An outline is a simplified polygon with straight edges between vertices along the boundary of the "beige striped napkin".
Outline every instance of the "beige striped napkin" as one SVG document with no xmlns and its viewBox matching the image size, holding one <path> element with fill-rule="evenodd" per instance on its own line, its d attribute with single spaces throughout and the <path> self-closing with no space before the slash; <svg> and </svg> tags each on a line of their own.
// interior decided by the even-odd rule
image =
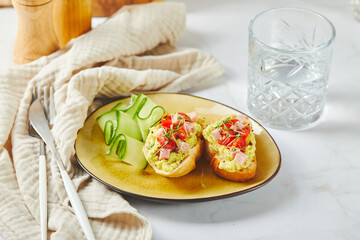
<svg viewBox="0 0 360 240">
<path fill-rule="evenodd" d="M 0 71 L 0 201 L 0 232 L 6 240 L 40 239 L 38 184 L 38 168 L 39 140 L 28 135 L 28 110 L 31 99 L 31 88 L 35 85 L 54 85 L 57 114 L 52 132 L 65 165 L 77 189 L 85 208 L 97 239 L 151 239 L 152 231 L 150 223 L 123 199 L 121 195 L 110 190 L 100 183 L 93 179 L 78 166 L 74 158 L 74 142 L 78 131 L 82 126 L 95 97 L 105 97 L 126 96 L 133 92 L 161 91 L 172 92 L 183 91 L 217 77 L 223 73 L 223 69 L 213 57 L 196 49 L 176 48 L 172 45 L 181 37 L 185 27 L 185 6 L 180 3 L 163 2 L 124 7 L 111 18 L 91 31 L 72 41 L 64 48 L 47 57 L 43 57 L 31 63 Z M 50 239 L 85 239 L 70 205 L 55 160 L 48 151 L 47 169 L 48 191 L 48 235 Z"/>
</svg>

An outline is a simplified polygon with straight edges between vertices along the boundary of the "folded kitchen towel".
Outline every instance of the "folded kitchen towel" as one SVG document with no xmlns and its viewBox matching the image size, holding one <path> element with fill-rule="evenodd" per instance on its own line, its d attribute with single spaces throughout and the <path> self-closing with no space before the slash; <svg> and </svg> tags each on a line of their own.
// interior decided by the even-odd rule
<svg viewBox="0 0 360 240">
<path fill-rule="evenodd" d="M 65 166 L 77 189 L 97 239 L 151 239 L 152 231 L 150 222 L 137 212 L 121 195 L 110 190 L 92 178 L 77 165 L 74 156 L 74 144 L 78 131 L 82 126 L 96 97 L 106 97 L 127 96 L 135 92 L 177 92 L 186 90 L 220 76 L 224 71 L 220 65 L 212 56 L 195 49 L 174 47 L 174 43 L 182 36 L 185 26 L 186 7 L 181 3 L 162 2 L 124 7 L 106 21 L 89 32 L 73 40 L 64 48 L 48 56 L 43 57 L 31 63 L 0 71 L 0 232 L 7 240 L 40 239 L 40 227 L 38 174 L 39 139 L 28 136 L 28 111 L 31 100 L 32 87 L 40 85 L 45 86 L 53 85 L 55 89 L 55 102 L 57 114 L 52 132 Z M 85 239 L 66 194 L 55 160 L 48 150 L 47 155 L 48 207 L 48 235 L 50 239 Z"/>
</svg>

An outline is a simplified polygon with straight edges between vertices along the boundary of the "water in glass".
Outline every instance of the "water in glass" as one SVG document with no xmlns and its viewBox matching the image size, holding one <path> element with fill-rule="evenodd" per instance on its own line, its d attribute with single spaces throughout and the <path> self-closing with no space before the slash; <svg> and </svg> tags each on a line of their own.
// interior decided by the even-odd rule
<svg viewBox="0 0 360 240">
<path fill-rule="evenodd" d="M 335 37 L 331 32 L 332 28 L 327 26 L 323 19 L 312 12 L 300 9 L 280 9 L 266 12 L 257 16 L 254 21 L 250 24 L 248 82 L 248 107 L 253 116 L 262 123 L 271 127 L 282 129 L 305 129 L 320 118 L 324 108 L 332 50 L 328 45 L 332 42 L 327 39 Z M 310 17 L 314 18 L 314 24 L 303 24 L 305 18 L 310 23 Z M 297 13 L 299 17 L 294 17 Z M 327 32 L 323 30 L 329 28 Z"/>
<path fill-rule="evenodd" d="M 318 119 L 321 115 L 325 102 L 325 98 L 328 77 L 326 64 L 319 64 L 317 59 L 311 56 L 307 59 L 305 55 L 298 58 L 293 56 L 284 54 L 280 55 L 274 55 L 274 53 L 269 53 L 265 54 L 260 52 L 255 58 L 254 62 L 250 61 L 249 70 L 248 106 L 250 110 L 260 121 L 265 122 L 272 127 L 290 129 L 299 129 L 307 126 Z"/>
</svg>

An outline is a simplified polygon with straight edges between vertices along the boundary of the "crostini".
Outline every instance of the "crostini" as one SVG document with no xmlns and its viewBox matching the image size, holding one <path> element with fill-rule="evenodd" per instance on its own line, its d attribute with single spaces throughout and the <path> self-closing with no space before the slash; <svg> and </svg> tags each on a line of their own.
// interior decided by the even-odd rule
<svg viewBox="0 0 360 240">
<path fill-rule="evenodd" d="M 215 174 L 222 178 L 233 181 L 245 181 L 254 177 L 256 172 L 257 165 L 255 153 L 256 147 L 255 134 L 254 136 L 252 125 L 248 117 L 241 115 L 232 114 L 224 117 L 220 120 L 216 121 L 205 128 L 203 132 L 203 136 L 205 140 L 205 152 L 206 156 L 211 162 L 210 164 Z"/>
<path fill-rule="evenodd" d="M 157 125 L 151 128 L 147 137 L 143 150 L 146 159 L 150 165 L 154 168 L 155 172 L 163 176 L 173 178 L 183 176 L 192 171 L 196 166 L 196 162 L 201 156 L 203 151 L 202 130 L 202 126 L 198 123 L 199 119 L 196 113 L 192 112 L 188 114 L 179 112 L 174 114 L 165 114 Z"/>
</svg>

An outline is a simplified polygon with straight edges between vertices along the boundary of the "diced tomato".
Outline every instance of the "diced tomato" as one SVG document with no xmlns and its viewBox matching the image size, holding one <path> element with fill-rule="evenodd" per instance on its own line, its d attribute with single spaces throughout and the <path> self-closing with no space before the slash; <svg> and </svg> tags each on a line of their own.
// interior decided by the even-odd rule
<svg viewBox="0 0 360 240">
<path fill-rule="evenodd" d="M 183 127 L 184 126 L 180 127 L 178 131 L 174 132 L 173 134 L 175 138 L 175 139 L 179 139 L 182 140 L 186 139 L 187 135 L 185 128 Z"/>
<path fill-rule="evenodd" d="M 229 128 L 237 122 L 240 120 L 236 119 L 230 119 L 223 125 L 226 126 L 221 131 L 221 137 L 218 141 L 219 144 L 227 146 L 230 142 L 231 144 L 227 147 L 244 148 L 246 145 L 246 139 L 250 132 L 250 127 L 246 126 L 242 129 L 243 135 L 240 135 L 240 137 L 236 137 L 234 136 L 238 133 Z"/>
<path fill-rule="evenodd" d="M 169 143 L 165 144 L 164 147 L 164 148 L 169 149 L 174 149 L 176 145 L 176 144 L 174 140 L 170 140 Z"/>
<path fill-rule="evenodd" d="M 245 134 L 245 138 L 246 137 L 249 135 L 250 131 L 250 127 L 248 126 L 247 126 L 242 129 Z"/>
<path fill-rule="evenodd" d="M 233 137 L 228 136 L 228 138 L 226 134 L 225 134 L 223 135 L 222 135 L 220 139 L 218 141 L 219 144 L 222 145 L 227 145 L 232 142 L 235 138 Z"/>
<path fill-rule="evenodd" d="M 243 136 L 237 138 L 232 144 L 232 146 L 238 148 L 242 148 L 246 146 L 246 139 L 250 132 L 250 128 L 251 127 L 247 126 L 242 129 L 243 133 L 244 131 L 244 135 L 241 135 Z"/>
<path fill-rule="evenodd" d="M 157 137 L 157 141 L 162 145 L 164 145 L 166 141 L 170 140 L 169 139 L 163 136 L 159 136 L 161 137 Z"/>
<path fill-rule="evenodd" d="M 231 136 L 232 136 L 236 135 L 235 131 L 231 130 L 226 130 L 227 133 Z"/>
<path fill-rule="evenodd" d="M 224 123 L 225 126 L 229 128 L 233 125 L 238 121 L 240 120 L 237 119 L 230 119 L 230 121 L 229 119 L 227 123 Z"/>
<path fill-rule="evenodd" d="M 176 144 L 175 141 L 172 140 L 163 136 L 159 137 L 158 136 L 157 140 L 162 146 L 162 147 L 167 149 L 171 149 L 175 148 Z"/>
<path fill-rule="evenodd" d="M 172 123 L 172 120 L 170 115 L 165 116 L 163 119 L 162 118 L 160 122 L 161 126 L 163 126 L 165 128 L 170 128 Z"/>
<path fill-rule="evenodd" d="M 192 120 L 190 118 L 187 114 L 180 112 L 177 113 L 185 118 L 185 122 L 186 121 L 190 122 Z"/>
<path fill-rule="evenodd" d="M 234 141 L 232 144 L 233 147 L 238 148 L 242 148 L 246 146 L 246 137 L 244 136 L 242 137 L 240 137 L 235 140 Z"/>
</svg>

